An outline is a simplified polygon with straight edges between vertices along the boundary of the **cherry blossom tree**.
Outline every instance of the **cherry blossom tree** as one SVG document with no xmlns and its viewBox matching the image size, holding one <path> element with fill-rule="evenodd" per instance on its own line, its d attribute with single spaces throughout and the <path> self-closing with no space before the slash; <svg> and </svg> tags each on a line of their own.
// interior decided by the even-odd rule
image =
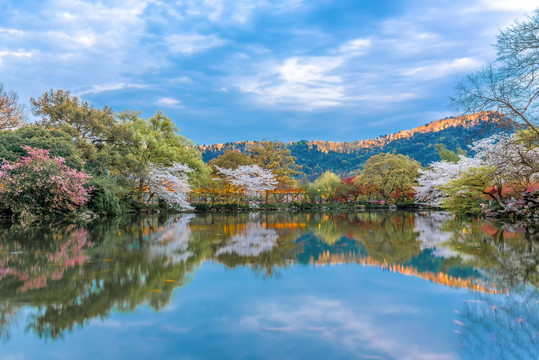
<svg viewBox="0 0 539 360">
<path fill-rule="evenodd" d="M 504 208 L 504 197 L 509 189 L 513 192 L 525 191 L 532 185 L 539 180 L 539 146 L 522 140 L 526 135 L 525 131 L 510 135 L 506 134 L 498 134 L 475 142 L 469 146 L 471 152 L 475 154 L 472 158 L 461 155 L 456 163 L 445 161 L 431 163 L 429 168 L 420 170 L 419 184 L 416 188 L 416 200 L 423 201 L 433 204 L 439 204 L 448 198 L 448 194 L 442 189 L 459 178 L 460 187 L 467 187 L 465 177 L 474 182 L 469 184 L 475 191 L 484 186 L 481 192 L 496 201 Z"/>
<path fill-rule="evenodd" d="M 171 166 L 166 166 L 159 164 L 150 163 L 147 175 L 147 185 L 150 192 L 151 196 L 156 195 L 165 201 L 171 206 L 179 210 L 191 210 L 194 208 L 188 203 L 187 194 L 192 190 L 188 182 L 188 176 L 187 174 L 193 171 L 189 166 L 175 161 Z"/>
<path fill-rule="evenodd" d="M 236 169 L 226 169 L 216 166 L 217 171 L 230 183 L 241 188 L 246 195 L 250 196 L 256 196 L 266 191 L 275 189 L 278 182 L 275 175 L 269 170 L 264 169 L 256 165 L 243 165 L 245 166 L 240 166 Z"/>
<path fill-rule="evenodd" d="M 419 201 L 423 201 L 433 205 L 439 205 L 446 195 L 440 188 L 445 185 L 451 180 L 456 178 L 473 167 L 478 167 L 482 165 L 482 161 L 476 158 L 471 158 L 460 155 L 458 162 L 440 161 L 431 163 L 428 169 L 419 169 L 420 175 L 418 179 L 418 185 L 415 189 L 416 193 L 415 198 Z"/>
<path fill-rule="evenodd" d="M 474 142 L 470 147 L 471 151 L 475 153 L 475 158 L 481 159 L 482 162 L 493 169 L 493 179 L 495 183 L 503 184 L 507 183 L 513 186 L 519 186 L 521 191 L 525 190 L 534 182 L 539 181 L 539 147 L 535 146 L 531 146 L 522 139 L 523 132 L 510 135 L 506 134 L 499 134 Z"/>
</svg>

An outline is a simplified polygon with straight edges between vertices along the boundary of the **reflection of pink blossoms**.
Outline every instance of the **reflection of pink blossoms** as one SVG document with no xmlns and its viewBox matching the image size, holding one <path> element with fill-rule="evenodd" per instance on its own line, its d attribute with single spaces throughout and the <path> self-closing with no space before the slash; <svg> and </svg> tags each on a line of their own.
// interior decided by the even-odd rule
<svg viewBox="0 0 539 360">
<path fill-rule="evenodd" d="M 30 290 L 46 287 L 50 280 L 59 280 L 64 276 L 65 272 L 71 268 L 82 265 L 91 258 L 84 251 L 93 244 L 88 239 L 86 230 L 82 229 L 76 229 L 67 236 L 58 240 L 56 247 L 50 252 L 37 251 L 33 252 L 13 251 L 14 250 L 22 250 L 20 245 L 15 248 L 4 248 L 0 244 L 0 251 L 5 250 L 11 250 L 14 254 L 7 255 L 0 257 L 0 280 L 7 277 L 12 276 L 24 283 L 16 290 L 20 293 Z"/>
<path fill-rule="evenodd" d="M 64 165 L 64 158 L 59 157 L 51 158 L 48 150 L 38 149 L 27 146 L 22 147 L 29 154 L 16 162 L 5 162 L 0 168 L 0 203 L 14 213 L 22 215 L 33 215 L 52 214 L 73 211 L 87 202 L 89 189 L 85 187 L 89 175 Z"/>
</svg>

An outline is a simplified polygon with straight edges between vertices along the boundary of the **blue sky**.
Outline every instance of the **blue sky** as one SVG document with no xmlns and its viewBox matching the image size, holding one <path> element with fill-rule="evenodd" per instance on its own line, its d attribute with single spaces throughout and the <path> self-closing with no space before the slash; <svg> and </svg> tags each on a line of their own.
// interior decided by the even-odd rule
<svg viewBox="0 0 539 360">
<path fill-rule="evenodd" d="M 161 109 L 175 121 L 183 134 L 200 144 L 242 140 L 275 139 L 284 140 L 359 140 L 414 127 L 452 114 L 448 99 L 460 79 L 495 56 L 492 46 L 500 29 L 512 23 L 515 18 L 538 7 L 536 0 L 386 0 L 186 0 L 182 1 L 130 0 L 86 1 L 78 0 L 0 0 L 0 83 L 18 93 L 22 104 L 50 89 L 67 89 L 97 107 L 108 105 L 116 111 L 125 109 L 140 110 L 147 117 Z"/>
</svg>

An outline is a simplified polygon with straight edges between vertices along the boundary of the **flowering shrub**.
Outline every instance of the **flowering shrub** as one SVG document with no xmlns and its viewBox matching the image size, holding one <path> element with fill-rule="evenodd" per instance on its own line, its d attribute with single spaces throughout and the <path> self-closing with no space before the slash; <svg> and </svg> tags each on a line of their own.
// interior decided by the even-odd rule
<svg viewBox="0 0 539 360">
<path fill-rule="evenodd" d="M 90 189 L 85 187 L 89 175 L 64 165 L 64 158 L 60 157 L 52 158 L 46 150 L 23 146 L 28 155 L 15 162 L 5 162 L 0 168 L 0 203 L 4 208 L 21 217 L 56 214 L 74 211 L 79 207 L 87 202 Z"/>
</svg>

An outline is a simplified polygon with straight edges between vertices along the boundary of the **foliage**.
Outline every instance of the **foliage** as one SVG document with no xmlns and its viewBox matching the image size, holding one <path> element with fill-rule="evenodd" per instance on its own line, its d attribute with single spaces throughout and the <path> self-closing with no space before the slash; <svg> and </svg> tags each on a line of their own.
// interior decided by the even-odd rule
<svg viewBox="0 0 539 360">
<path fill-rule="evenodd" d="M 397 201 L 407 199 L 413 192 L 413 186 L 415 185 L 418 174 L 419 166 L 418 162 L 400 154 L 382 153 L 369 158 L 366 162 L 361 176 L 355 181 L 360 184 L 368 184 L 374 187 L 377 194 L 387 202 L 391 197 L 396 198 Z"/>
<path fill-rule="evenodd" d="M 342 179 L 340 185 L 336 188 L 334 198 L 337 200 L 356 201 L 358 197 L 362 192 L 362 188 L 355 183 L 355 178 L 351 177 L 347 177 Z"/>
<path fill-rule="evenodd" d="M 178 129 L 171 119 L 161 112 L 157 112 L 152 118 L 146 119 L 139 117 L 139 112 L 127 111 L 118 114 L 118 118 L 132 131 L 132 135 L 125 145 L 128 153 L 124 161 L 122 173 L 127 173 L 139 180 L 138 188 L 141 193 L 147 180 L 148 172 L 151 163 L 165 166 L 169 166 L 175 163 L 182 163 L 194 170 L 188 175 L 195 186 L 204 182 L 209 172 L 200 155 L 199 151 L 194 148 L 194 144 L 184 136 L 178 134 Z"/>
<path fill-rule="evenodd" d="M 109 177 L 91 177 L 88 182 L 92 190 L 90 194 L 91 196 L 87 205 L 90 210 L 101 216 L 116 216 L 124 213 L 120 200 L 123 191 L 115 180 Z"/>
<path fill-rule="evenodd" d="M 439 156 L 442 161 L 446 161 L 456 163 L 458 162 L 460 158 L 459 155 L 467 156 L 467 152 L 466 151 L 459 148 L 455 151 L 450 151 L 452 150 L 447 149 L 446 145 L 442 143 L 440 143 L 435 145 L 435 148 Z"/>
<path fill-rule="evenodd" d="M 48 150 L 31 148 L 25 145 L 24 149 L 29 154 L 16 162 L 5 162 L 0 168 L 0 202 L 12 212 L 23 217 L 30 216 L 56 214 L 74 211 L 88 201 L 88 190 L 85 186 L 89 176 L 65 165 L 62 157 L 51 158 Z"/>
<path fill-rule="evenodd" d="M 476 141 L 470 147 L 471 152 L 475 154 L 473 158 L 460 155 L 458 163 L 443 161 L 432 163 L 430 169 L 420 170 L 421 174 L 418 180 L 416 199 L 433 203 L 443 202 L 448 208 L 459 209 L 463 206 L 446 205 L 453 202 L 462 203 L 464 194 L 467 190 L 474 194 L 478 192 L 497 202 L 501 208 L 505 208 L 504 199 L 508 196 L 520 196 L 521 192 L 531 188 L 539 179 L 539 148 L 530 138 L 531 131 L 527 130 L 511 135 L 504 134 L 496 135 Z M 475 199 L 470 205 L 476 207 Z M 455 196 L 459 197 L 456 199 L 450 199 Z"/>
<path fill-rule="evenodd" d="M 95 109 L 86 102 L 64 90 L 50 90 L 37 99 L 30 98 L 33 114 L 41 117 L 39 124 L 46 128 L 61 129 L 72 137 L 83 158 L 88 161 L 90 165 L 98 170 L 110 164 L 115 157 L 116 145 L 121 145 L 130 135 L 129 130 L 122 124 L 117 122 L 113 115 L 112 109 L 106 106 L 101 109 Z"/>
<path fill-rule="evenodd" d="M 290 150 L 284 146 L 281 142 L 275 141 L 263 141 L 261 142 L 256 142 L 249 150 L 249 155 L 252 161 L 263 169 L 271 171 L 276 176 L 278 181 L 284 183 L 290 183 L 291 177 L 300 174 L 301 167 L 295 163 L 295 157 L 292 156 Z"/>
<path fill-rule="evenodd" d="M 438 205 L 448 196 L 440 189 L 451 180 L 456 178 L 471 168 L 481 166 L 482 162 L 478 159 L 465 157 L 460 154 L 458 162 L 442 161 L 438 161 L 430 164 L 429 168 L 425 169 L 419 169 L 418 185 L 414 188 L 416 192 L 415 196 L 416 200 L 426 202 L 434 205 Z"/>
<path fill-rule="evenodd" d="M 4 90 L 3 84 L 0 83 L 0 130 L 4 130 L 11 129 L 15 128 L 20 125 L 24 118 L 23 108 L 18 103 L 18 97 L 16 93 L 12 91 L 8 92 Z"/>
<path fill-rule="evenodd" d="M 324 148 L 306 141 L 301 141 L 282 144 L 289 149 L 297 164 L 310 181 L 314 181 L 326 171 L 331 171 L 342 177 L 356 175 L 352 170 L 361 169 L 369 158 L 380 153 L 395 152 L 413 158 L 425 166 L 434 161 L 439 161 L 440 157 L 436 149 L 436 144 L 442 144 L 450 151 L 464 154 L 464 150 L 475 140 L 498 133 L 503 130 L 493 127 L 484 128 L 485 122 L 475 126 L 455 126 L 432 132 L 417 132 L 408 137 L 398 138 L 390 142 L 367 148 L 359 148 L 348 151 L 328 151 Z M 251 142 L 224 143 L 224 148 L 213 146 L 200 147 L 204 160 L 208 162 L 223 153 L 230 150 L 243 153 L 248 153 L 251 146 Z M 493 114 L 486 114 L 482 116 L 489 121 L 495 121 Z M 343 144 L 337 141 L 337 145 Z"/>
<path fill-rule="evenodd" d="M 59 156 L 65 159 L 65 164 L 70 167 L 81 169 L 83 164 L 71 137 L 66 133 L 57 129 L 45 129 L 36 125 L 31 126 L 23 126 L 15 130 L 9 131 L 0 131 L 0 159 L 11 161 L 16 161 L 27 154 L 25 150 L 22 146 L 29 146 L 33 148 L 45 149 L 50 151 L 51 156 L 55 157 Z"/>
<path fill-rule="evenodd" d="M 539 108 L 538 98 L 539 88 L 539 8 L 522 20 L 517 20 L 509 27 L 501 31 L 494 46 L 497 52 L 497 57 L 495 61 L 489 64 L 482 70 L 471 74 L 459 84 L 453 103 L 458 108 L 467 113 L 471 113 L 483 111 L 495 111 L 503 117 L 509 118 L 515 122 L 522 123 L 529 127 L 539 136 L 538 122 Z"/>
<path fill-rule="evenodd" d="M 147 184 L 151 194 L 150 199 L 153 195 L 157 195 L 169 205 L 179 210 L 188 209 L 193 209 L 188 202 L 186 194 L 190 192 L 191 189 L 188 183 L 188 173 L 194 171 L 186 165 L 181 163 L 174 162 L 171 166 L 162 166 L 164 165 L 150 163 L 148 173 L 149 175 Z"/>
<path fill-rule="evenodd" d="M 249 157 L 245 154 L 238 151 L 231 150 L 227 150 L 216 158 L 212 159 L 209 163 L 209 165 L 216 167 L 227 169 L 236 169 L 240 166 L 250 165 L 254 165 L 253 159 Z"/>
<path fill-rule="evenodd" d="M 451 180 L 445 185 L 440 188 L 447 196 L 442 202 L 442 206 L 447 210 L 453 213 L 460 214 L 478 214 L 482 210 L 480 205 L 484 200 L 485 191 L 492 183 L 492 168 L 486 167 L 481 167 L 477 168 L 471 168 L 464 172 L 458 177 Z"/>
<path fill-rule="evenodd" d="M 324 199 L 329 200 L 334 200 L 335 196 L 335 192 L 337 188 L 341 185 L 341 180 L 339 176 L 332 172 L 326 171 L 324 174 L 314 181 L 311 188 L 310 193 L 318 196 Z"/>
</svg>

